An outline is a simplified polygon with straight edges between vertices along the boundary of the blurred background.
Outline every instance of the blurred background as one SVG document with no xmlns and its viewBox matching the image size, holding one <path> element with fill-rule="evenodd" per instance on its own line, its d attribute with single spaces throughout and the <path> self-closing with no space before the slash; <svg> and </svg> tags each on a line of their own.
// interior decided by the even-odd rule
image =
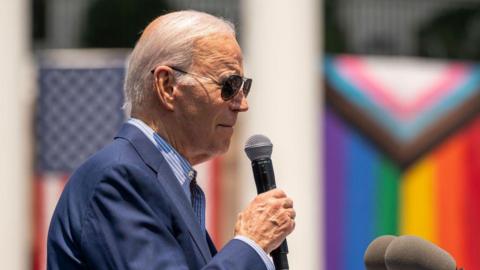
<svg viewBox="0 0 480 270">
<path fill-rule="evenodd" d="M 226 155 L 199 166 L 199 181 L 207 195 L 207 226 L 218 248 L 231 239 L 236 215 L 256 195 L 249 162 L 243 153 L 244 142 L 250 135 L 260 133 L 269 136 L 274 144 L 273 160 L 278 185 L 293 198 L 297 212 L 297 228 L 289 239 L 291 269 L 363 270 L 363 254 L 370 241 L 382 234 L 412 234 L 428 239 L 451 253 L 461 267 L 480 270 L 480 107 L 480 1 L 476 0 L 325 0 L 321 1 L 187 0 L 19 0 L 5 2 L 0 10 L 0 28 L 4 38 L 0 47 L 4 53 L 0 68 L 2 133 L 1 137 L 0 188 L 1 225 L 0 264 L 3 269 L 45 269 L 47 228 L 57 199 L 71 172 L 86 158 L 111 140 L 126 117 L 121 109 L 123 102 L 123 78 L 128 55 L 146 24 L 158 16 L 174 10 L 195 9 L 226 18 L 235 24 L 240 44 L 243 48 L 246 76 L 254 78 L 249 112 L 241 116 L 230 149 Z"/>
</svg>

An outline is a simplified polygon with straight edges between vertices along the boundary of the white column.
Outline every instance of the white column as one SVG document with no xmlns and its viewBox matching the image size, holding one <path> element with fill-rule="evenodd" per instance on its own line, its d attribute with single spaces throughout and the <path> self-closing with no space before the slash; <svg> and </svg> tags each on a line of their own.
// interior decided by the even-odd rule
<svg viewBox="0 0 480 270">
<path fill-rule="evenodd" d="M 292 235 L 288 237 L 290 269 L 321 269 L 323 262 L 323 223 L 321 219 L 323 215 L 321 146 L 321 114 L 322 98 L 320 82 L 321 45 L 321 1 L 312 0 L 293 1 L 285 0 L 242 1 L 242 25 L 240 29 L 244 54 L 246 75 L 253 78 L 252 92 L 249 97 L 250 111 L 241 116 L 242 131 L 239 139 L 244 141 L 252 134 L 263 134 L 269 137 L 274 145 L 272 158 L 278 186 L 284 190 L 294 201 L 294 206 L 297 212 L 296 228 Z M 255 191 L 249 161 L 243 157 L 242 162 L 241 206 L 246 205 L 254 195 Z"/>
<path fill-rule="evenodd" d="M 30 191 L 31 175 L 31 145 L 30 140 L 32 133 L 30 113 L 32 109 L 31 98 L 33 78 L 31 74 L 29 48 L 29 36 L 30 14 L 28 13 L 30 1 L 21 0 L 3 1 L 0 10 L 0 33 L 2 33 L 2 41 L 0 45 L 2 56 L 0 67 L 0 123 L 2 127 L 0 134 L 0 231 L 0 269 L 6 269 L 25 270 L 30 268 L 31 257 L 30 232 L 32 227 L 31 220 L 31 195 Z"/>
</svg>

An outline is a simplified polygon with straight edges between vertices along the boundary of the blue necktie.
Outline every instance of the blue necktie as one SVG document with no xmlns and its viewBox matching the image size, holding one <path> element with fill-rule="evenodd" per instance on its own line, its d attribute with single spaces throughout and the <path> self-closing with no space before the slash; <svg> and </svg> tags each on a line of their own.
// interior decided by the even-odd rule
<svg viewBox="0 0 480 270">
<path fill-rule="evenodd" d="M 197 183 L 196 180 L 196 171 L 195 174 L 192 179 L 190 183 L 190 187 L 191 197 L 192 207 L 198 221 L 203 231 L 205 231 L 205 195 L 203 191 Z"/>
</svg>

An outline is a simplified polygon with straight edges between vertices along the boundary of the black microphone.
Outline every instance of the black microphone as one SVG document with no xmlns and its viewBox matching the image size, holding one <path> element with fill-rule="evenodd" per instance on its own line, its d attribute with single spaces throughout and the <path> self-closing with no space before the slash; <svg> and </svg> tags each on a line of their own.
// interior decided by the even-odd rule
<svg viewBox="0 0 480 270">
<path fill-rule="evenodd" d="M 267 191 L 276 188 L 275 178 L 271 158 L 272 150 L 273 146 L 268 137 L 261 135 L 252 135 L 247 141 L 245 145 L 245 151 L 248 157 L 251 161 L 257 192 L 259 194 Z M 288 270 L 289 268 L 287 256 L 288 252 L 288 248 L 286 238 L 280 246 L 271 252 L 271 254 L 276 270 Z"/>
<path fill-rule="evenodd" d="M 385 264 L 388 270 L 403 270 L 407 269 L 430 270 L 457 270 L 454 258 L 447 252 L 434 244 L 419 237 L 406 235 L 404 236 L 400 236 L 396 238 L 389 244 L 385 253 Z"/>
<path fill-rule="evenodd" d="M 395 236 L 388 235 L 384 235 L 376 238 L 370 243 L 365 252 L 364 257 L 364 263 L 367 270 L 387 270 L 385 263 L 385 255 L 387 248 L 391 242 L 395 239 Z"/>
</svg>

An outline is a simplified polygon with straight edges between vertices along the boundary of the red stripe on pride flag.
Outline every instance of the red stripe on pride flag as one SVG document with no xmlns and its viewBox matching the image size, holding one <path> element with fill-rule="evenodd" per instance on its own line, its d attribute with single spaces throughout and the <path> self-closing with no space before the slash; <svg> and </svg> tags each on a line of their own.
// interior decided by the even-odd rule
<svg viewBox="0 0 480 270">
<path fill-rule="evenodd" d="M 458 265 L 468 269 L 480 269 L 480 234 L 479 230 L 480 226 L 480 117 L 476 117 L 478 118 L 472 123 L 468 129 L 468 136 L 469 146 L 467 150 L 467 156 L 466 161 L 468 165 L 467 167 L 468 177 L 466 178 L 468 187 L 465 194 L 466 201 L 467 217 L 467 223 L 465 229 L 465 234 L 467 238 L 466 258 L 467 262 L 463 265 Z"/>
</svg>

